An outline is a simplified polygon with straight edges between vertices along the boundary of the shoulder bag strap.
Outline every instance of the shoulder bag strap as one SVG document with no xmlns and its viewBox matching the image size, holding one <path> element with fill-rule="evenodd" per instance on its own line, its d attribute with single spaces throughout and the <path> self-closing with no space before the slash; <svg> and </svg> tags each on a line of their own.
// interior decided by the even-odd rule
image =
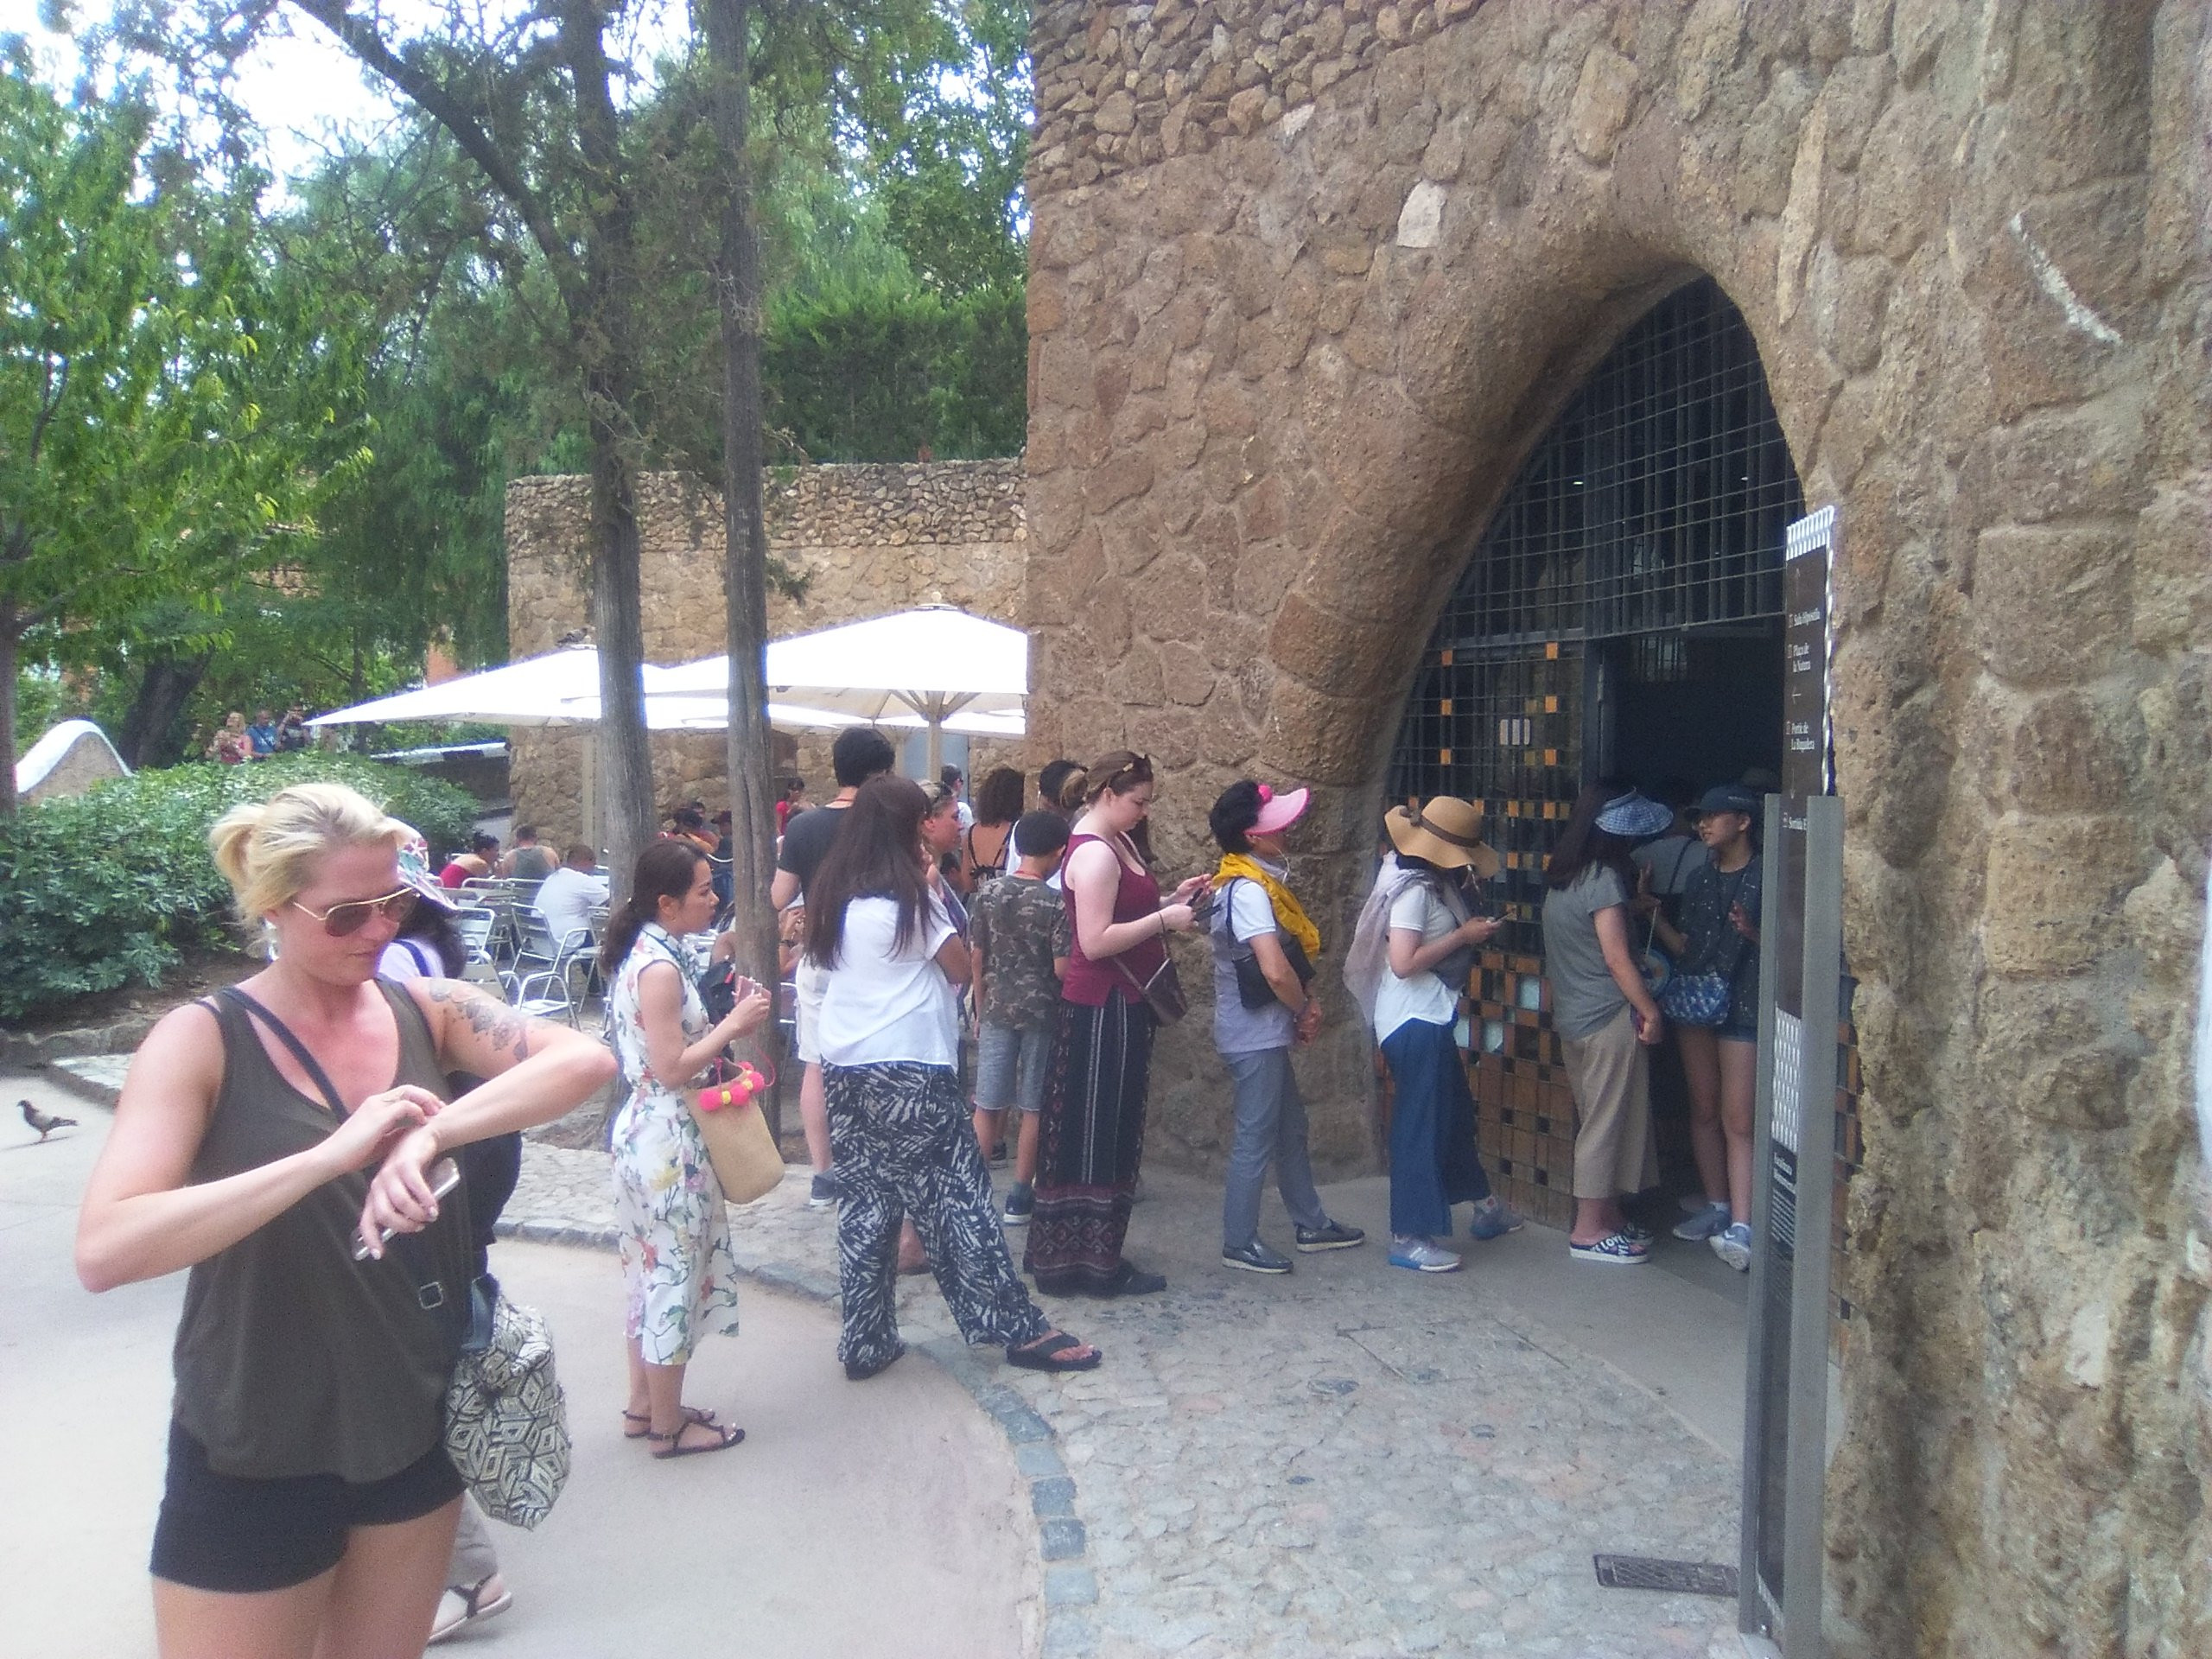
<svg viewBox="0 0 2212 1659">
<path fill-rule="evenodd" d="M 321 1094 L 335 1117 L 343 1122 L 350 1114 L 325 1071 L 302 1041 L 282 1020 L 251 995 L 234 985 L 220 988 L 215 995 L 239 1007 L 266 1027 L 295 1058 Z"/>
</svg>

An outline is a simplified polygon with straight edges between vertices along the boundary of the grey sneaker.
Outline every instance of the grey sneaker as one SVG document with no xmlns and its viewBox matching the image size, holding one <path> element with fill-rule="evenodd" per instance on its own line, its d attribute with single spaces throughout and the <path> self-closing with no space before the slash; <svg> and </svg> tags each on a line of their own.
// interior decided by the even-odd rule
<svg viewBox="0 0 2212 1659">
<path fill-rule="evenodd" d="M 1347 1226 L 1332 1220 L 1325 1220 L 1321 1227 L 1316 1229 L 1295 1228 L 1295 1249 L 1301 1253 L 1313 1253 L 1351 1248 L 1363 1244 L 1366 1236 L 1362 1230 Z"/>
<path fill-rule="evenodd" d="M 1287 1274 L 1293 1271 L 1293 1262 L 1255 1238 L 1244 1246 L 1236 1249 L 1224 1248 L 1221 1258 L 1224 1266 L 1267 1274 Z"/>
<path fill-rule="evenodd" d="M 1713 1236 L 1709 1242 L 1716 1255 L 1730 1267 L 1740 1272 L 1748 1270 L 1752 1252 L 1752 1236 L 1747 1223 L 1733 1222 L 1724 1230 Z"/>
<path fill-rule="evenodd" d="M 1003 1211 L 1003 1222 L 1008 1225 L 1026 1225 L 1031 1221 L 1033 1212 L 1033 1190 L 1028 1184 L 1015 1183 L 1009 1191 Z"/>
<path fill-rule="evenodd" d="M 838 1202 L 841 1195 L 836 1175 L 832 1171 L 817 1173 L 812 1177 L 808 1207 L 815 1211 L 828 1208 Z"/>
<path fill-rule="evenodd" d="M 1488 1241 L 1520 1230 L 1525 1225 L 1524 1218 L 1494 1196 L 1476 1205 L 1468 1235 L 1478 1241 Z"/>
<path fill-rule="evenodd" d="M 1693 1242 L 1707 1239 L 1724 1230 L 1731 1224 L 1732 1217 L 1729 1205 L 1713 1200 L 1670 1230 L 1675 1238 Z"/>
<path fill-rule="evenodd" d="M 1427 1239 L 1400 1236 L 1394 1238 L 1388 1259 L 1391 1266 L 1431 1274 L 1457 1271 L 1463 1266 L 1462 1258 L 1456 1254 L 1439 1248 Z"/>
</svg>

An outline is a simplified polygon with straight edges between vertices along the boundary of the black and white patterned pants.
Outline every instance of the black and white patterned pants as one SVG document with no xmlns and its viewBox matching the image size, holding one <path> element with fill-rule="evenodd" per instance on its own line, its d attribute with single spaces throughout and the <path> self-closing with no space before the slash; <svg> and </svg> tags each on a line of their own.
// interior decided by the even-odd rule
<svg viewBox="0 0 2212 1659">
<path fill-rule="evenodd" d="M 823 1069 L 828 1114 L 841 1198 L 838 1233 L 842 1320 L 838 1357 L 850 1367 L 880 1368 L 900 1352 L 895 1308 L 896 1258 L 901 1218 L 911 1215 L 926 1247 L 940 1290 L 966 1340 L 1014 1345 L 1033 1341 L 1052 1327 L 1014 1271 L 955 1070 L 904 1062 Z"/>
</svg>

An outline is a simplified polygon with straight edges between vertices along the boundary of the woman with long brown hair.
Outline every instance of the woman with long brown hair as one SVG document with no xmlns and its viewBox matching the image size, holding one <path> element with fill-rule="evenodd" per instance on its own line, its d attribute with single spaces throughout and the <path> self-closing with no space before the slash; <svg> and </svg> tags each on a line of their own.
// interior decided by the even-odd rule
<svg viewBox="0 0 2212 1659">
<path fill-rule="evenodd" d="M 985 774 L 975 795 L 975 819 L 963 836 L 960 868 L 962 893 L 973 894 L 984 882 L 1006 874 L 1017 861 L 1011 847 L 1014 823 L 1022 814 L 1025 795 L 1024 774 L 1011 766 L 999 766 Z"/>
<path fill-rule="evenodd" d="M 1206 876 L 1188 878 L 1164 901 L 1139 838 L 1154 799 L 1154 779 L 1149 758 L 1122 749 L 1068 778 L 1062 799 L 1079 794 L 1086 807 L 1071 835 L 1063 879 L 1075 940 L 1060 994 L 1065 1006 L 1040 1131 L 1039 1165 L 1025 1262 L 1042 1291 L 1109 1296 L 1153 1294 L 1166 1288 L 1165 1276 L 1136 1267 L 1122 1255 L 1141 1161 L 1149 1064 L 1156 1023 L 1143 988 L 1167 962 L 1166 934 L 1195 928 L 1193 903 L 1209 887 Z"/>
<path fill-rule="evenodd" d="M 947 914 L 933 862 L 922 841 L 925 791 L 911 780 L 884 775 L 859 788 L 844 825 L 809 884 L 806 951 L 827 978 L 817 1028 L 836 1166 L 840 1170 L 839 1269 L 842 1318 L 838 1354 L 851 1381 L 876 1376 L 903 1354 L 895 1314 L 895 1255 L 902 1217 L 915 1222 L 948 1306 L 967 1341 L 1002 1343 L 1010 1364 L 1058 1372 L 1095 1368 L 1099 1352 L 1051 1325 L 1014 1271 L 958 1080 L 954 988 L 970 976 L 967 949 Z"/>
<path fill-rule="evenodd" d="M 687 1097 L 734 1039 L 766 1022 L 771 1006 L 765 991 L 741 982 L 733 1011 L 717 1024 L 709 1020 L 683 938 L 710 927 L 717 906 L 709 859 L 693 842 L 680 836 L 650 843 L 639 855 L 628 896 L 607 919 L 601 955 L 613 1035 L 630 1092 L 610 1126 L 626 1309 L 629 1397 L 624 1414 L 627 1437 L 645 1440 L 661 1459 L 718 1452 L 741 1442 L 744 1431 L 715 1423 L 713 1412 L 683 1404 L 683 1377 L 700 1335 L 736 1331 L 736 1285 L 723 1196 Z"/>
</svg>

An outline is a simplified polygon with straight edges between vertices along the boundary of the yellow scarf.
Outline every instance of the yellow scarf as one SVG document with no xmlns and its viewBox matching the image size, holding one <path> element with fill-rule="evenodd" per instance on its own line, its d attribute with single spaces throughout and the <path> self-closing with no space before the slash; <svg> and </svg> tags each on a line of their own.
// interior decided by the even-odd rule
<svg viewBox="0 0 2212 1659">
<path fill-rule="evenodd" d="M 1321 934 L 1289 890 L 1249 855 L 1227 854 L 1221 859 L 1215 878 L 1216 888 L 1224 887 L 1233 879 L 1248 879 L 1260 885 L 1268 895 L 1279 926 L 1301 944 L 1310 962 L 1318 958 L 1321 951 Z"/>
</svg>

